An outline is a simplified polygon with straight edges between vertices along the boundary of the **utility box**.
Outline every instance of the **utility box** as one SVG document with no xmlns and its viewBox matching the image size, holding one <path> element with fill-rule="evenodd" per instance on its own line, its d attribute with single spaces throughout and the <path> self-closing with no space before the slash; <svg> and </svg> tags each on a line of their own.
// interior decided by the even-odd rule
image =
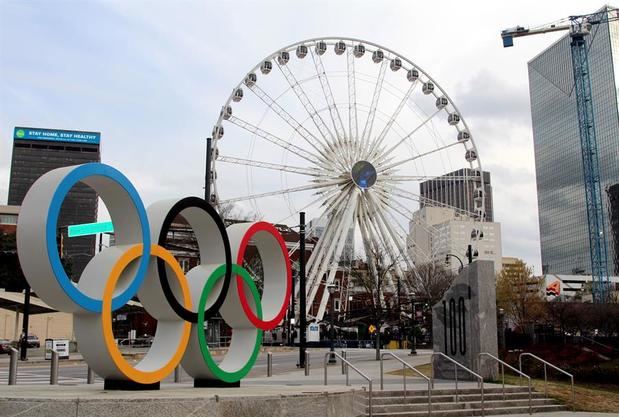
<svg viewBox="0 0 619 417">
<path fill-rule="evenodd" d="M 319 325 L 314 323 L 308 325 L 307 332 L 307 342 L 320 342 L 320 334 Z"/>
<path fill-rule="evenodd" d="M 70 345 L 68 339 L 45 339 L 45 360 L 51 360 L 52 356 L 52 350 L 57 351 L 59 355 L 59 359 L 69 359 L 69 349 Z"/>
</svg>

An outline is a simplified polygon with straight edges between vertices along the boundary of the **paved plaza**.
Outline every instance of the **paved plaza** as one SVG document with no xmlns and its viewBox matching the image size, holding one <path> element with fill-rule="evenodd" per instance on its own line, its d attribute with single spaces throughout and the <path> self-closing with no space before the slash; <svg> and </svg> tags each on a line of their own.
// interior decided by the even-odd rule
<svg viewBox="0 0 619 417">
<path fill-rule="evenodd" d="M 242 380 L 241 387 L 264 386 L 294 387 L 303 386 L 324 386 L 324 370 L 323 361 L 328 349 L 310 349 L 310 375 L 305 377 L 303 369 L 297 369 L 298 349 L 273 353 L 273 376 L 267 379 L 267 352 L 261 353 L 248 377 Z M 50 361 L 46 361 L 41 357 L 31 356 L 28 361 L 18 363 L 17 387 L 25 385 L 49 385 Z M 72 359 L 68 361 L 61 361 L 59 368 L 59 386 L 68 385 L 73 386 L 86 384 L 87 367 L 78 354 L 72 354 Z M 380 363 L 375 360 L 375 351 L 371 349 L 348 349 L 347 358 L 374 381 L 374 389 L 378 388 L 380 377 Z M 430 359 L 430 350 L 418 350 L 418 356 L 409 356 L 409 350 L 393 350 L 392 352 L 413 366 L 428 363 Z M 390 375 L 387 373 L 402 367 L 397 361 L 385 358 L 384 365 L 386 386 L 402 386 L 402 377 Z M 328 386 L 339 387 L 345 386 L 345 377 L 341 372 L 339 360 L 337 365 L 328 365 Z M 173 384 L 173 375 L 168 376 L 162 383 L 162 392 L 169 389 L 168 383 L 183 387 L 191 385 L 192 379 L 183 370 L 180 384 Z M 8 378 L 8 356 L 0 358 L 0 385 L 6 385 Z M 351 386 L 358 388 L 368 383 L 351 369 L 349 375 Z M 425 382 L 418 378 L 408 377 L 407 384 L 412 390 L 416 385 L 425 386 Z M 103 380 L 97 377 L 95 385 L 102 384 Z"/>
</svg>

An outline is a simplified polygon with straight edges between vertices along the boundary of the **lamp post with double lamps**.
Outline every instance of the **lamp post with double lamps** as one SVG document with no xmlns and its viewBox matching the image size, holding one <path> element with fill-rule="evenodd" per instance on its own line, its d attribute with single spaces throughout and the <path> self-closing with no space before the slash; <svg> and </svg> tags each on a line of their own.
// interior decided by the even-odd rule
<svg viewBox="0 0 619 417">
<path fill-rule="evenodd" d="M 455 254 L 447 253 L 445 259 L 445 263 L 448 264 L 449 262 L 449 258 L 450 256 L 455 258 L 459 261 L 460 265 L 458 272 L 459 273 L 462 271 L 463 267 L 463 263 L 461 259 L 456 255 Z"/>
<path fill-rule="evenodd" d="M 415 294 L 416 293 L 412 292 L 409 294 L 411 303 L 411 347 L 410 356 L 417 355 L 416 346 L 416 337 L 415 333 L 416 327 L 416 316 L 415 318 L 416 313 L 415 308 Z"/>
<path fill-rule="evenodd" d="M 334 295 L 336 288 L 335 284 L 331 283 L 327 287 L 329 294 L 331 303 L 330 304 L 330 352 L 328 364 L 336 364 L 336 359 L 334 353 L 335 352 L 334 345 Z"/>
</svg>

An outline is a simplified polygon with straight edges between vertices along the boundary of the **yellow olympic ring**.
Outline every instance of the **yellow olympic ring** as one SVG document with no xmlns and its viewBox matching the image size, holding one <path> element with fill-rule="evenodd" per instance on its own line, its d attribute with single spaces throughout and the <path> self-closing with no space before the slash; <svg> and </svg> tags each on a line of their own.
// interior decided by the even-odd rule
<svg viewBox="0 0 619 417">
<path fill-rule="evenodd" d="M 112 269 L 105 287 L 102 302 L 102 325 L 104 338 L 106 346 L 114 363 L 123 374 L 131 380 L 144 384 L 152 384 L 161 381 L 177 367 L 183 357 L 189 341 L 191 327 L 191 323 L 184 322 L 177 349 L 170 360 L 162 367 L 158 369 L 149 369 L 147 358 L 150 353 L 135 367 L 128 363 L 123 357 L 115 341 L 112 329 L 112 320 L 111 316 L 113 295 L 118 281 L 126 267 L 133 261 L 143 255 L 143 244 L 137 244 L 124 253 Z M 191 309 L 192 305 L 188 281 L 180 265 L 171 253 L 159 245 L 151 245 L 150 254 L 161 259 L 170 266 L 179 282 L 182 293 L 185 308 Z M 147 369 L 140 369 L 140 365 L 146 362 L 142 367 Z"/>
</svg>

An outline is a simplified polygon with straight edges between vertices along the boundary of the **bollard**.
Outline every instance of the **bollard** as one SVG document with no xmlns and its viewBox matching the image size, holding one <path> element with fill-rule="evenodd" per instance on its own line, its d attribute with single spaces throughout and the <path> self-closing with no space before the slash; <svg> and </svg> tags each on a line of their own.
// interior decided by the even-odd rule
<svg viewBox="0 0 619 417">
<path fill-rule="evenodd" d="M 176 383 L 180 383 L 181 381 L 181 366 L 179 365 L 177 365 L 174 370 L 174 382 Z"/>
<path fill-rule="evenodd" d="M 9 374 L 8 383 L 10 385 L 16 385 L 17 375 L 18 352 L 17 350 L 11 347 L 10 356 Z"/>
<path fill-rule="evenodd" d="M 346 372 L 346 366 L 345 361 L 342 360 L 341 363 L 341 373 L 343 376 Z M 345 360 L 346 358 L 346 351 L 344 350 L 341 351 L 341 355 Z"/>
<path fill-rule="evenodd" d="M 94 384 L 95 376 L 93 369 L 88 366 L 87 373 L 87 384 Z"/>
<path fill-rule="evenodd" d="M 271 377 L 272 375 L 272 354 L 271 352 L 267 352 L 267 377 Z"/>
<path fill-rule="evenodd" d="M 310 355 L 309 351 L 306 351 L 305 354 L 305 376 L 309 376 L 310 374 Z"/>
<path fill-rule="evenodd" d="M 51 360 L 50 381 L 50 385 L 57 385 L 58 383 L 58 375 L 59 359 L 59 355 L 57 351 L 56 350 L 52 350 L 51 352 L 52 356 Z"/>
</svg>

